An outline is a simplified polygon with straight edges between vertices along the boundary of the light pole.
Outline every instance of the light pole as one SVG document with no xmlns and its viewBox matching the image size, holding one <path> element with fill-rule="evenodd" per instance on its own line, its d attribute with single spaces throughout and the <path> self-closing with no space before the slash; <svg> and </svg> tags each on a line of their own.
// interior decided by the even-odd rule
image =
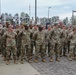
<svg viewBox="0 0 76 75">
<path fill-rule="evenodd" d="M 48 18 L 49 20 L 49 15 L 51 7 L 48 7 Z"/>
<path fill-rule="evenodd" d="M 30 25 L 31 13 L 31 5 L 29 3 L 29 25 Z"/>
<path fill-rule="evenodd" d="M 1 0 L 0 1 L 0 17 L 1 15 Z"/>
<path fill-rule="evenodd" d="M 37 24 L 37 0 L 35 0 L 35 24 Z"/>
<path fill-rule="evenodd" d="M 76 13 L 76 11 L 74 10 L 72 10 L 72 26 L 74 23 L 74 13 Z"/>
<path fill-rule="evenodd" d="M 1 0 L 0 1 L 0 24 L 2 22 L 1 17 L 2 19 L 1 14 Z"/>
</svg>

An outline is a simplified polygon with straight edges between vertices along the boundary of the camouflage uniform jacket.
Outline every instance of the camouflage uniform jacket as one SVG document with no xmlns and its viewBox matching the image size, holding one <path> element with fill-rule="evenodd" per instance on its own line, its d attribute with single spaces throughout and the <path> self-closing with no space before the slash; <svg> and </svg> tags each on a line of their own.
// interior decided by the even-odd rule
<svg viewBox="0 0 76 75">
<path fill-rule="evenodd" d="M 34 38 L 36 42 L 36 44 L 45 44 L 45 32 L 43 31 L 37 31 L 36 33 L 35 31 Z"/>
<path fill-rule="evenodd" d="M 70 41 L 70 45 L 76 45 L 76 33 L 73 32 L 73 31 L 69 34 L 68 38 Z"/>
<path fill-rule="evenodd" d="M 12 32 L 6 31 L 3 36 L 3 38 L 6 38 L 6 46 L 16 46 L 16 35 L 18 35 L 14 32 Z"/>
<path fill-rule="evenodd" d="M 28 30 L 23 30 L 20 34 L 22 38 L 21 37 L 21 41 L 22 45 L 27 45 L 31 44 L 31 32 Z"/>
</svg>

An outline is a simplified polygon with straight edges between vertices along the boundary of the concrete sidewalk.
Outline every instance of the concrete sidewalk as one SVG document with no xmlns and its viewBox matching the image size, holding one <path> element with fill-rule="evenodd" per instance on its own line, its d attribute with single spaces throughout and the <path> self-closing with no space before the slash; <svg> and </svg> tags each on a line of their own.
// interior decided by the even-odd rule
<svg viewBox="0 0 76 75">
<path fill-rule="evenodd" d="M 6 65 L 4 61 L 3 61 L 1 57 L 0 58 L 0 75 L 40 75 L 40 73 L 35 70 L 30 64 L 25 61 L 25 63 L 23 64 L 18 63 L 17 65 L 12 62 L 14 61 L 11 61 L 10 65 Z"/>
</svg>

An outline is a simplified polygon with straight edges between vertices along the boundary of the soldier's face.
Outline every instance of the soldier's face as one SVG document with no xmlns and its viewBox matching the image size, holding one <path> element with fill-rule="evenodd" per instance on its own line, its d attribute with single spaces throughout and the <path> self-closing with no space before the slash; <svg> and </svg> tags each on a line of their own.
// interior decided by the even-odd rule
<svg viewBox="0 0 76 75">
<path fill-rule="evenodd" d="M 56 29 L 57 28 L 60 26 L 56 25 Z"/>
<path fill-rule="evenodd" d="M 45 27 L 43 27 L 43 30 L 45 30 Z"/>
<path fill-rule="evenodd" d="M 1 33 L 1 28 L 0 31 Z"/>
<path fill-rule="evenodd" d="M 37 30 L 37 26 L 34 26 L 34 29 Z"/>
<path fill-rule="evenodd" d="M 21 25 L 21 29 L 25 28 L 23 27 L 25 26 Z"/>
<path fill-rule="evenodd" d="M 66 30 L 66 27 L 63 27 L 63 30 Z"/>
<path fill-rule="evenodd" d="M 48 27 L 48 30 L 51 30 L 51 27 Z"/>
<path fill-rule="evenodd" d="M 8 29 L 11 33 L 13 30 L 13 28 L 11 27 Z"/>
<path fill-rule="evenodd" d="M 76 34 L 76 29 L 74 31 Z"/>
<path fill-rule="evenodd" d="M 18 27 L 20 26 L 16 26 L 16 29 L 20 28 Z"/>
</svg>

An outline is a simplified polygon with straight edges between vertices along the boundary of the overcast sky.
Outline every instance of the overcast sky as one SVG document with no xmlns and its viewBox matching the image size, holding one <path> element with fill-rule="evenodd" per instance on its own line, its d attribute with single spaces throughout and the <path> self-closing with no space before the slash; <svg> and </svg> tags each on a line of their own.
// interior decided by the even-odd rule
<svg viewBox="0 0 76 75">
<path fill-rule="evenodd" d="M 50 12 L 50 17 L 54 16 L 58 16 L 62 19 L 66 17 L 71 17 L 72 15 L 72 10 L 76 10 L 76 0 L 37 0 L 38 9 L 37 12 L 38 12 L 37 15 L 39 17 L 48 17 L 48 7 L 51 7 Z M 29 4 L 31 7 L 31 18 L 33 16 L 34 18 L 35 3 L 34 5 L 35 1 L 36 0 L 1 0 L 1 12 L 4 13 L 5 13 L 5 12 L 14 14 L 17 13 L 21 13 L 22 11 L 28 13 L 29 15 Z"/>
</svg>

